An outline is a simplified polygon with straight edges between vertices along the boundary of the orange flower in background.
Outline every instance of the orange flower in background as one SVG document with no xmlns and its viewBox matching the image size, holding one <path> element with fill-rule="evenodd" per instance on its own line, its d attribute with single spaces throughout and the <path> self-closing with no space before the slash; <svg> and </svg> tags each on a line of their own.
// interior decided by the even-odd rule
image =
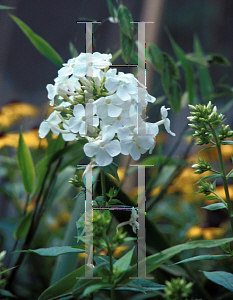
<svg viewBox="0 0 233 300">
<path fill-rule="evenodd" d="M 215 227 L 203 228 L 199 226 L 195 225 L 196 226 L 193 226 L 187 231 L 186 236 L 189 239 L 193 239 L 197 238 L 202 237 L 207 240 L 214 239 L 223 235 L 224 234 L 226 230 L 223 228 Z"/>
<path fill-rule="evenodd" d="M 40 139 L 38 134 L 38 130 L 37 129 L 33 129 L 33 130 L 23 133 L 23 135 L 25 142 L 28 146 L 29 148 L 36 149 L 40 146 L 40 147 L 44 149 L 47 148 L 48 143 L 46 139 Z M 0 149 L 4 147 L 11 147 L 16 148 L 18 147 L 19 139 L 19 133 L 7 133 L 0 136 Z"/>
<path fill-rule="evenodd" d="M 0 128 L 6 129 L 19 120 L 23 118 L 30 117 L 34 117 L 39 115 L 39 109 L 35 106 L 31 104 L 20 102 L 13 102 L 15 103 L 10 103 L 0 108 Z"/>
</svg>

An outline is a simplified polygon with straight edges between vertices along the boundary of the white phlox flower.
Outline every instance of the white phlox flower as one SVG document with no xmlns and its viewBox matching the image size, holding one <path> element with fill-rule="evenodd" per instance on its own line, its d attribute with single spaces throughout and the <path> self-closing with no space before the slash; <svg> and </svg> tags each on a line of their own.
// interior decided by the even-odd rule
<svg viewBox="0 0 233 300">
<path fill-rule="evenodd" d="M 114 157 L 121 153 L 124 155 L 130 155 L 135 160 L 140 159 L 141 155 L 148 151 L 151 155 L 156 143 L 156 137 L 159 131 L 159 126 L 164 125 L 167 132 L 174 136 L 176 135 L 170 130 L 170 121 L 168 118 L 168 112 L 169 108 L 161 107 L 161 120 L 154 123 L 147 122 L 143 112 L 146 111 L 148 103 L 154 103 L 156 98 L 149 94 L 146 87 L 138 81 L 134 75 L 129 73 L 117 72 L 117 68 L 110 68 L 112 55 L 96 52 L 94 53 L 82 53 L 77 57 L 68 60 L 58 72 L 58 76 L 54 80 L 54 84 L 48 84 L 46 87 L 51 106 L 53 106 L 54 112 L 45 120 L 40 124 L 39 131 L 39 135 L 42 139 L 48 134 L 50 130 L 56 135 L 61 134 L 64 140 L 68 142 L 72 141 L 85 140 L 87 141 L 83 148 L 86 155 L 94 160 L 96 164 L 104 166 L 111 164 Z"/>
<path fill-rule="evenodd" d="M 115 94 L 108 96 L 99 98 L 95 103 L 96 103 L 98 115 L 101 116 L 101 113 L 107 111 L 108 116 L 113 117 L 118 117 L 122 111 L 122 107 L 120 106 L 124 103 L 123 102 L 116 94 Z"/>
<path fill-rule="evenodd" d="M 175 132 L 174 134 L 170 129 L 170 120 L 166 117 L 168 116 L 168 112 L 167 111 L 171 109 L 169 108 L 165 108 L 165 106 L 162 106 L 161 108 L 161 112 L 162 120 L 156 123 L 159 125 L 164 124 L 164 126 L 167 132 L 174 136 L 175 136 Z"/>
<path fill-rule="evenodd" d="M 51 130 L 56 135 L 58 135 L 60 131 L 60 127 L 57 125 L 62 122 L 58 115 L 56 111 L 55 111 L 51 113 L 49 117 L 40 124 L 39 131 L 39 136 L 40 138 L 44 138 L 49 132 Z"/>
<path fill-rule="evenodd" d="M 87 135 L 88 126 L 97 127 L 99 124 L 99 118 L 93 115 L 96 113 L 96 106 L 91 103 L 86 103 L 86 108 L 81 104 L 79 104 L 75 106 L 73 111 L 74 117 L 71 117 L 69 121 L 69 127 L 72 132 L 77 133 L 79 132 L 80 135 L 83 136 Z"/>
<path fill-rule="evenodd" d="M 112 140 L 115 134 L 115 132 L 113 128 L 109 125 L 104 127 L 100 138 L 93 142 L 88 143 L 84 145 L 84 151 L 87 156 L 91 157 L 95 156 L 95 160 L 98 165 L 100 165 L 104 166 L 108 165 L 113 161 L 113 157 L 117 156 L 121 151 L 120 142 L 117 140 Z"/>
<path fill-rule="evenodd" d="M 137 220 L 138 218 L 137 212 L 135 208 L 133 207 L 132 207 L 130 220 L 128 221 L 123 222 L 117 225 L 116 230 L 118 233 L 118 229 L 123 226 L 128 225 L 128 224 L 132 226 L 132 229 L 134 233 L 137 233 L 137 231 L 139 228 L 139 224 Z"/>
<path fill-rule="evenodd" d="M 153 137 L 149 135 L 145 135 L 145 131 L 143 136 L 137 133 L 137 128 L 134 128 L 133 132 L 127 127 L 123 127 L 118 129 L 117 134 L 120 141 L 121 149 L 121 153 L 125 155 L 126 155 L 130 154 L 134 160 L 137 160 L 142 156 L 140 155 L 144 153 L 154 145 L 154 141 Z"/>
<path fill-rule="evenodd" d="M 105 86 L 110 93 L 112 93 L 116 91 L 117 96 L 124 101 L 126 100 L 130 100 L 131 99 L 131 95 L 135 94 L 137 91 L 137 79 L 131 74 L 124 74 L 123 72 L 119 72 L 117 76 L 108 76 L 105 83 Z"/>
</svg>

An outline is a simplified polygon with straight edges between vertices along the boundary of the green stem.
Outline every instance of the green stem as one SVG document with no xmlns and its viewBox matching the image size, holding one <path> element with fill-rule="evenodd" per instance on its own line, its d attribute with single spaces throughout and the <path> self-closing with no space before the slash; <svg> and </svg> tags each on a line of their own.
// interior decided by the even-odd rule
<svg viewBox="0 0 233 300">
<path fill-rule="evenodd" d="M 230 198 L 229 193 L 227 180 L 224 165 L 221 151 L 221 147 L 218 138 L 214 129 L 210 123 L 209 125 L 212 132 L 216 143 L 216 147 L 218 152 L 220 167 L 222 175 L 223 184 L 225 192 L 227 203 L 227 207 L 229 215 L 231 226 L 232 232 L 233 234 L 233 224 L 232 211 L 232 207 Z"/>
<path fill-rule="evenodd" d="M 106 188 L 105 181 L 105 177 L 104 170 L 100 168 L 101 180 L 101 184 L 102 196 L 104 196 L 104 206 L 106 205 L 107 201 Z"/>
<path fill-rule="evenodd" d="M 109 258 L 110 275 L 109 282 L 110 280 L 111 288 L 111 300 L 115 300 L 115 286 L 113 276 L 113 267 L 112 254 L 112 250 L 107 236 L 105 232 L 104 231 L 104 235 L 103 236 L 105 241 L 107 245 Z"/>
</svg>

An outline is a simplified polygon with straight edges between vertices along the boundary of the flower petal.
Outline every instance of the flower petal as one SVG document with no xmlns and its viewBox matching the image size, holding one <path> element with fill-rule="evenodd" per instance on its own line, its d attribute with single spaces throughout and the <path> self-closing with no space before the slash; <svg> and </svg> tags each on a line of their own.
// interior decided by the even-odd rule
<svg viewBox="0 0 233 300">
<path fill-rule="evenodd" d="M 116 155 L 120 154 L 121 150 L 120 142 L 118 140 L 115 140 L 111 141 L 107 144 L 106 144 L 104 148 L 105 148 L 105 149 L 108 153 L 110 155 L 113 157 L 118 156 Z"/>
<path fill-rule="evenodd" d="M 96 153 L 96 157 L 95 160 L 98 165 L 106 166 L 107 165 L 111 164 L 111 163 L 113 160 L 112 156 L 109 155 L 106 150 L 102 147 L 101 146 L 97 154 Z"/>
</svg>

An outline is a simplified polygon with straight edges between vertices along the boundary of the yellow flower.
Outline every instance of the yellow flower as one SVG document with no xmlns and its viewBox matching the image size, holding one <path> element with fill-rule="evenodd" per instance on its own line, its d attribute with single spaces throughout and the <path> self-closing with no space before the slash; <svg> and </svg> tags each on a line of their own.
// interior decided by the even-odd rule
<svg viewBox="0 0 233 300">
<path fill-rule="evenodd" d="M 23 118 L 28 117 L 34 117 L 38 115 L 39 111 L 37 107 L 33 105 L 27 103 L 17 102 L 13 102 L 15 103 L 10 103 L 4 106 L 0 109 L 0 127 L 4 128 L 8 128 L 9 127 L 17 121 Z"/>
<path fill-rule="evenodd" d="M 202 227 L 196 225 L 192 227 L 187 231 L 186 236 L 188 239 L 194 239 L 202 236 L 204 239 L 208 240 L 213 239 L 217 237 L 219 237 L 223 235 L 225 231 L 225 229 L 217 227 L 202 228 Z"/>
<path fill-rule="evenodd" d="M 38 130 L 34 129 L 33 130 L 23 133 L 23 135 L 25 142 L 28 146 L 29 148 L 36 149 L 40 146 L 42 149 L 47 148 L 47 146 L 48 144 L 46 139 L 40 139 L 38 134 Z M 16 148 L 18 147 L 19 139 L 19 134 L 17 133 L 7 133 L 0 136 L 0 149 L 4 147 L 11 147 Z"/>
</svg>

